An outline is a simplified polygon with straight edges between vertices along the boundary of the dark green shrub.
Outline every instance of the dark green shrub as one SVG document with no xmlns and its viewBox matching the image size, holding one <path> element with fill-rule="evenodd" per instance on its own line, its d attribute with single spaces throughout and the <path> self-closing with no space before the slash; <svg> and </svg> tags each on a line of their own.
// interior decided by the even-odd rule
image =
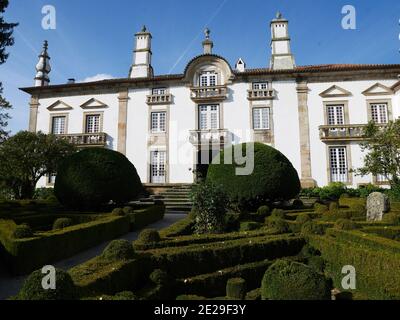
<svg viewBox="0 0 400 320">
<path fill-rule="evenodd" d="M 253 222 L 244 222 L 240 223 L 240 231 L 242 232 L 256 230 L 261 228 L 262 226 L 262 224 L 261 223 Z"/>
<path fill-rule="evenodd" d="M 172 279 L 168 274 L 168 273 L 160 269 L 156 269 L 151 273 L 149 277 L 152 282 L 157 285 L 167 285 L 171 283 Z"/>
<path fill-rule="evenodd" d="M 269 207 L 265 205 L 264 205 L 260 207 L 259 207 L 257 211 L 257 215 L 264 217 L 267 217 L 271 212 Z"/>
<path fill-rule="evenodd" d="M 112 261 L 129 260 L 134 258 L 135 256 L 135 252 L 133 246 L 129 241 L 125 240 L 113 240 L 104 250 L 102 254 L 102 256 L 105 260 Z"/>
<path fill-rule="evenodd" d="M 325 234 L 325 230 L 324 226 L 314 221 L 309 221 L 304 224 L 301 229 L 301 234 L 306 235 L 323 235 Z"/>
<path fill-rule="evenodd" d="M 321 204 L 317 202 L 317 203 L 314 204 L 314 209 L 317 214 L 323 214 L 329 211 L 329 208 L 325 205 Z"/>
<path fill-rule="evenodd" d="M 322 200 L 338 200 L 342 194 L 347 193 L 348 191 L 345 184 L 341 183 L 330 183 L 329 185 L 320 189 L 319 195 Z"/>
<path fill-rule="evenodd" d="M 134 209 L 132 208 L 133 207 L 127 206 L 122 209 L 125 214 L 129 214 L 134 212 Z"/>
<path fill-rule="evenodd" d="M 278 234 L 281 234 L 289 232 L 290 228 L 289 229 L 289 224 L 283 219 L 276 217 L 275 217 L 272 216 L 265 219 L 265 223 L 268 228 L 276 230 Z"/>
<path fill-rule="evenodd" d="M 54 194 L 54 189 L 52 188 L 37 188 L 35 191 L 33 198 L 33 199 L 38 200 L 55 201 L 53 200 L 57 201 L 57 200 Z"/>
<path fill-rule="evenodd" d="M 243 144 L 227 148 L 219 154 L 220 164 L 211 164 L 208 169 L 207 180 L 222 186 L 226 192 L 231 202 L 236 205 L 238 209 L 251 211 L 256 210 L 263 204 L 269 201 L 282 200 L 289 200 L 294 198 L 300 193 L 300 181 L 296 170 L 287 158 L 283 154 L 271 147 L 261 143 Z M 234 149 L 237 154 L 245 152 L 248 159 L 254 159 L 254 169 L 251 174 L 243 175 L 238 174 L 237 170 L 243 169 L 244 165 L 238 165 L 233 159 L 232 164 L 224 164 L 225 157 L 228 156 L 234 159 Z M 254 146 L 254 157 L 251 157 L 253 154 L 252 146 Z"/>
<path fill-rule="evenodd" d="M 304 207 L 304 205 L 303 201 L 299 199 L 295 199 L 292 204 L 292 207 L 295 209 L 300 209 Z"/>
<path fill-rule="evenodd" d="M 227 232 L 236 231 L 240 229 L 240 215 L 237 213 L 228 213 L 225 215 L 225 219 L 224 226 L 225 224 L 225 229 Z"/>
<path fill-rule="evenodd" d="M 243 300 L 245 298 L 247 290 L 246 282 L 247 281 L 241 278 L 232 278 L 227 281 L 226 290 L 226 296 L 227 298 Z"/>
<path fill-rule="evenodd" d="M 33 231 L 29 225 L 23 224 L 22 225 L 18 225 L 13 232 L 13 237 L 16 239 L 20 239 L 29 238 L 33 237 Z"/>
<path fill-rule="evenodd" d="M 22 300 L 72 300 L 76 298 L 76 289 L 72 279 L 70 275 L 66 272 L 60 269 L 56 269 L 56 289 L 54 290 L 51 289 L 47 290 L 43 289 L 42 284 L 42 280 L 47 274 L 43 274 L 41 270 L 34 271 L 25 281 L 19 293 L 18 294 L 17 299 Z"/>
<path fill-rule="evenodd" d="M 391 213 L 385 214 L 383 217 L 383 222 L 393 225 L 400 225 L 400 214 L 392 212 Z"/>
<path fill-rule="evenodd" d="M 348 219 L 338 219 L 335 223 L 334 228 L 341 230 L 354 230 L 358 228 L 357 224 L 353 221 Z"/>
<path fill-rule="evenodd" d="M 104 148 L 89 148 L 83 150 L 68 157 L 60 164 L 55 185 L 55 194 L 61 204 L 74 209 L 91 209 L 96 210 L 112 201 L 118 204 L 124 203 L 137 197 L 142 191 L 142 184 L 134 166 L 123 154 Z"/>
<path fill-rule="evenodd" d="M 329 300 L 331 297 L 330 286 L 328 280 L 322 275 L 318 273 L 308 266 L 303 264 L 286 260 L 277 260 L 266 272 L 263 278 L 261 292 L 263 300 Z"/>
<path fill-rule="evenodd" d="M 274 209 L 271 214 L 271 217 L 279 218 L 281 219 L 285 219 L 286 215 L 284 210 L 280 209 Z"/>
<path fill-rule="evenodd" d="M 160 241 L 161 239 L 158 231 L 154 229 L 145 229 L 139 234 L 138 241 L 142 243 L 148 244 L 149 243 L 155 243 Z"/>
<path fill-rule="evenodd" d="M 195 219 L 196 223 L 195 228 L 198 234 L 216 233 L 224 231 L 225 227 L 224 223 L 225 221 L 225 216 L 229 204 L 229 200 L 221 186 L 215 184 L 211 182 L 203 182 L 194 187 L 191 194 L 194 209 L 197 214 Z"/>
<path fill-rule="evenodd" d="M 302 225 L 307 222 L 312 220 L 312 218 L 307 214 L 299 214 L 296 218 L 296 223 L 297 223 L 301 225 Z"/>
<path fill-rule="evenodd" d="M 55 220 L 53 226 L 53 230 L 62 229 L 69 227 L 73 225 L 73 222 L 71 218 L 59 218 Z"/>
<path fill-rule="evenodd" d="M 132 301 L 133 300 L 137 300 L 137 298 L 133 292 L 129 291 L 122 291 L 124 292 L 117 293 L 113 298 L 113 300 L 117 300 L 121 301 L 124 300 L 128 300 Z"/>
<path fill-rule="evenodd" d="M 114 210 L 113 208 L 112 215 L 115 216 L 124 216 L 126 215 L 123 209 L 121 208 L 115 208 Z"/>
</svg>

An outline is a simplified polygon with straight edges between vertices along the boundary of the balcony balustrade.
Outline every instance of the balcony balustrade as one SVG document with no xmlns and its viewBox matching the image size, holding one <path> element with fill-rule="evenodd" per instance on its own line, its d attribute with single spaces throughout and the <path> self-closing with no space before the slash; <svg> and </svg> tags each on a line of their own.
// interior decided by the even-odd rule
<svg viewBox="0 0 400 320">
<path fill-rule="evenodd" d="M 265 100 L 274 99 L 276 96 L 276 91 L 273 89 L 261 89 L 257 90 L 248 90 L 248 100 Z"/>
<path fill-rule="evenodd" d="M 215 130 L 194 130 L 190 131 L 190 142 L 194 145 L 198 146 L 200 145 L 221 144 L 225 144 L 229 142 L 230 140 L 230 135 L 228 130 L 224 129 L 219 129 Z"/>
<path fill-rule="evenodd" d="M 75 145 L 78 147 L 105 147 L 107 143 L 107 134 L 105 133 L 83 133 L 81 134 L 76 134 L 58 135 L 58 137 L 62 138 Z"/>
<path fill-rule="evenodd" d="M 325 125 L 319 127 L 320 138 L 323 142 L 336 141 L 362 141 L 366 139 L 364 135 L 364 130 L 367 125 L 363 124 L 358 124 L 354 125 Z M 385 127 L 385 125 L 380 125 L 381 129 Z"/>
<path fill-rule="evenodd" d="M 191 87 L 191 99 L 195 102 L 223 101 L 228 98 L 227 97 L 228 91 L 226 86 L 224 85 L 218 85 L 220 86 L 198 87 Z"/>
<path fill-rule="evenodd" d="M 148 95 L 147 98 L 147 104 L 150 105 L 169 104 L 173 103 L 172 102 L 172 94 L 156 94 L 154 95 Z"/>
</svg>

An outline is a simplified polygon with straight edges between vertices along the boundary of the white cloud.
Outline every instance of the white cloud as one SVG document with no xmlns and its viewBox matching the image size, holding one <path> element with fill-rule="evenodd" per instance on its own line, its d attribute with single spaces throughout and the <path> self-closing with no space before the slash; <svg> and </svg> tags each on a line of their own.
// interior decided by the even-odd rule
<svg viewBox="0 0 400 320">
<path fill-rule="evenodd" d="M 111 75 L 107 74 L 98 74 L 93 76 L 85 78 L 84 80 L 80 80 L 79 82 L 91 82 L 104 80 L 108 79 L 112 79 L 115 78 Z"/>
</svg>

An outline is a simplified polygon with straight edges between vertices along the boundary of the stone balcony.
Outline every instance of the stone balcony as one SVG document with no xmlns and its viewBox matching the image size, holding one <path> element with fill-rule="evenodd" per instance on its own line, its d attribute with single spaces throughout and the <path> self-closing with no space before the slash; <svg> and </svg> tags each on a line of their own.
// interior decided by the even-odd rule
<svg viewBox="0 0 400 320">
<path fill-rule="evenodd" d="M 230 135 L 228 130 L 224 129 L 216 129 L 214 130 L 194 130 L 190 131 L 190 137 L 189 139 L 192 144 L 196 146 L 205 145 L 216 144 L 220 144 L 222 145 L 230 142 Z"/>
<path fill-rule="evenodd" d="M 200 87 L 192 87 L 190 88 L 191 92 L 191 99 L 195 102 L 205 102 L 222 101 L 226 99 L 227 99 L 228 89 L 227 91 L 227 86 L 223 85 L 218 85 L 220 86 Z"/>
<path fill-rule="evenodd" d="M 263 89 L 259 90 L 248 90 L 248 100 L 267 100 L 274 99 L 276 96 L 276 91 L 273 89 Z"/>
<path fill-rule="evenodd" d="M 356 124 L 354 125 L 328 125 L 320 126 L 319 129 L 320 137 L 321 141 L 325 142 L 334 141 L 361 141 L 365 140 L 364 131 L 367 125 L 363 124 Z M 385 127 L 385 125 L 380 125 L 381 129 Z"/>
<path fill-rule="evenodd" d="M 149 105 L 156 105 L 167 104 L 171 104 L 173 99 L 172 96 L 172 94 L 161 94 L 159 95 L 148 95 L 147 98 L 146 103 Z"/>
<path fill-rule="evenodd" d="M 80 148 L 85 147 L 105 147 L 107 143 L 107 134 L 105 133 L 83 133 L 81 134 L 75 134 L 59 135 L 57 136 L 63 139 L 64 139 Z"/>
</svg>

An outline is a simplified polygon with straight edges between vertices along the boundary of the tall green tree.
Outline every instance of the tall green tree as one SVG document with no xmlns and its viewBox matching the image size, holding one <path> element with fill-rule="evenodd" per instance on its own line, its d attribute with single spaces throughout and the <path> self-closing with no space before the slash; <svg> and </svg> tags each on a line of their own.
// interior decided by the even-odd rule
<svg viewBox="0 0 400 320">
<path fill-rule="evenodd" d="M 364 161 L 364 166 L 357 171 L 361 175 L 373 174 L 374 176 L 381 175 L 385 177 L 390 183 L 392 187 L 398 188 L 400 185 L 400 119 L 390 122 L 384 126 L 370 122 L 365 129 L 364 133 L 366 140 L 361 144 L 361 148 L 366 154 Z"/>
<path fill-rule="evenodd" d="M 14 28 L 19 24 L 15 23 L 7 23 L 4 19 L 4 13 L 9 4 L 9 0 L 0 0 L 0 65 L 6 62 L 8 57 L 8 53 L 6 53 L 6 48 L 14 44 L 14 39 L 12 35 Z M 2 95 L 3 91 L 2 82 L 0 82 L 0 142 L 4 141 L 4 139 L 8 136 L 8 132 L 6 130 L 10 116 L 6 111 L 12 108 L 10 104 Z"/>
<path fill-rule="evenodd" d="M 50 134 L 48 135 L 40 132 L 36 133 L 26 131 L 22 131 L 2 142 L 0 146 L 0 181 L 3 185 L 3 187 L 8 188 L 16 199 L 32 199 L 37 182 L 44 176 L 56 173 L 59 165 L 64 158 L 76 151 L 74 146 L 65 140 Z"/>
</svg>

